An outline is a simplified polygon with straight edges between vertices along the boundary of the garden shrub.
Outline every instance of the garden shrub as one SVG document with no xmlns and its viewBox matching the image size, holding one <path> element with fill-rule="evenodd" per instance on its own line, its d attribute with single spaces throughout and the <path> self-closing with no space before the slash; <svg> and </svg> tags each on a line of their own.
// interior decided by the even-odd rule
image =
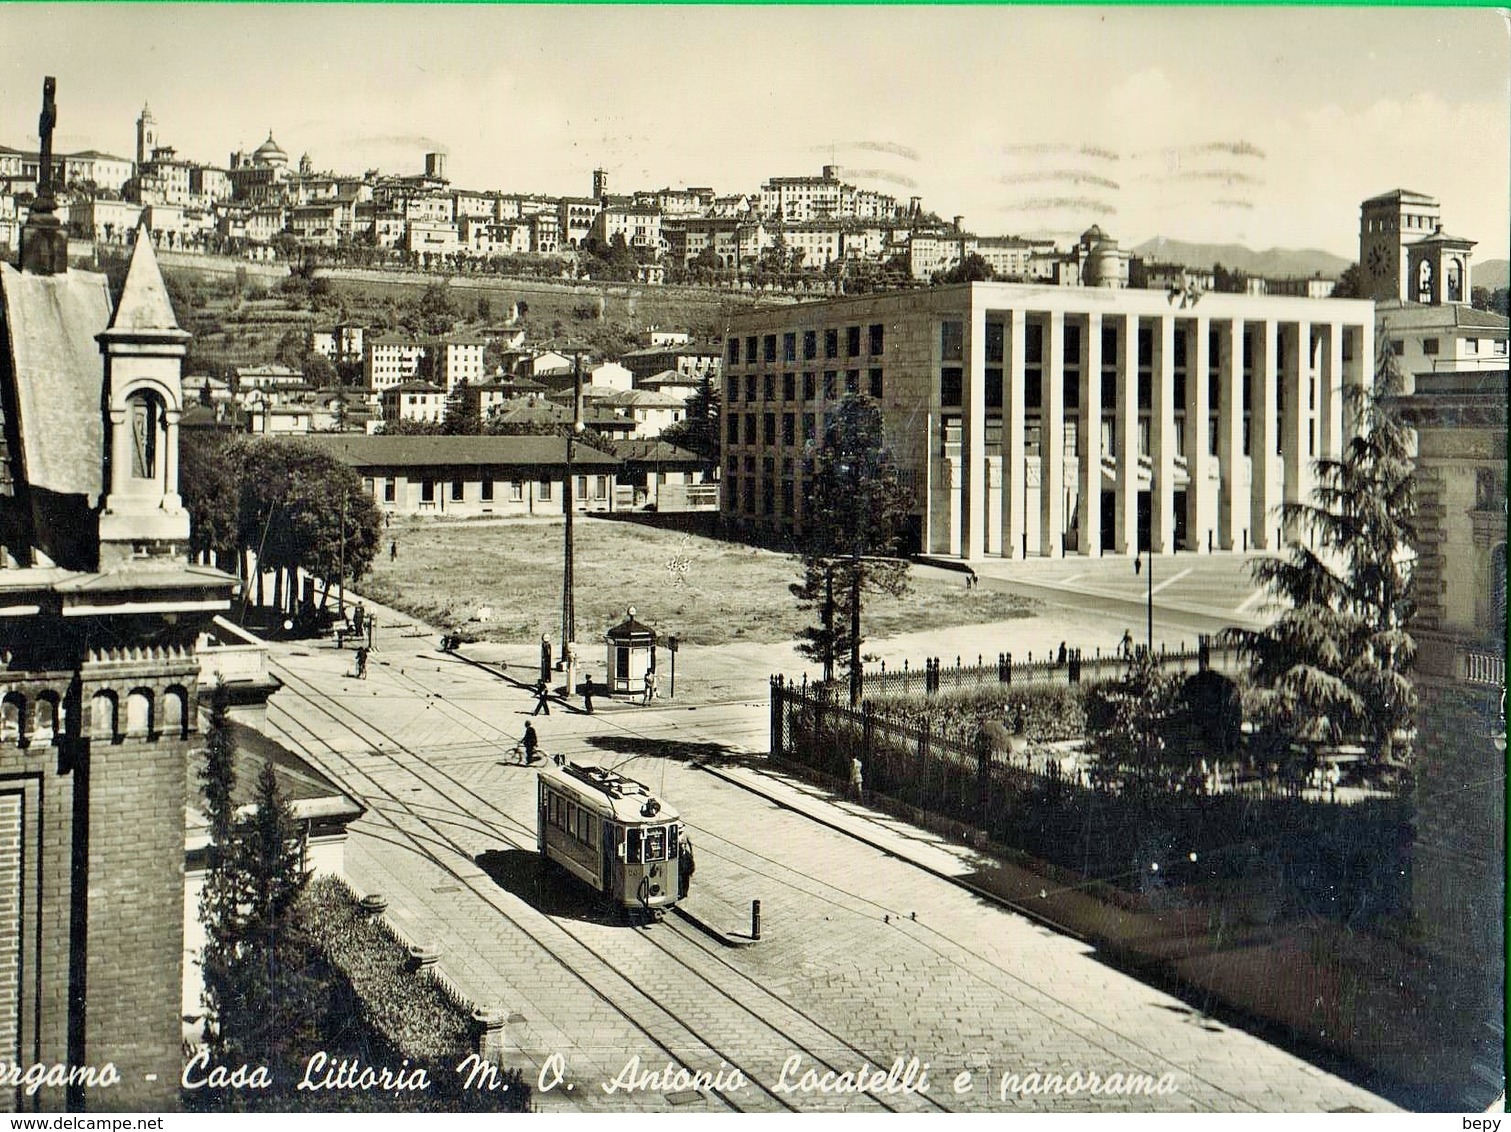
<svg viewBox="0 0 1511 1132">
<path fill-rule="evenodd" d="M 1086 732 L 1086 698 L 1094 684 L 1025 683 L 1016 685 L 996 684 L 962 690 L 945 690 L 933 696 L 913 695 L 869 700 L 878 715 L 917 726 L 927 719 L 935 733 L 956 733 L 974 736 L 986 722 L 998 722 L 1014 733 L 1020 710 L 1024 723 L 1023 733 L 1030 743 L 1053 743 L 1083 738 Z"/>
<path fill-rule="evenodd" d="M 310 949 L 307 965 L 317 975 L 323 1002 L 315 1005 L 322 1018 L 319 1050 L 306 1050 L 298 1064 L 271 1066 L 274 1087 L 263 1090 L 197 1090 L 184 1093 L 185 1106 L 200 1111 L 223 1111 L 518 1112 L 530 1110 L 531 1090 L 518 1069 L 499 1069 L 497 1080 L 508 1088 L 466 1088 L 456 1068 L 474 1051 L 472 1021 L 434 982 L 409 970 L 409 954 L 375 919 L 362 913 L 352 892 L 339 880 L 327 876 L 311 882 L 303 896 L 303 916 Z M 404 1073 L 423 1068 L 430 1085 L 425 1091 L 298 1090 L 308 1058 L 319 1051 L 329 1055 L 327 1065 L 354 1058 L 367 1068 L 385 1068 Z"/>
</svg>

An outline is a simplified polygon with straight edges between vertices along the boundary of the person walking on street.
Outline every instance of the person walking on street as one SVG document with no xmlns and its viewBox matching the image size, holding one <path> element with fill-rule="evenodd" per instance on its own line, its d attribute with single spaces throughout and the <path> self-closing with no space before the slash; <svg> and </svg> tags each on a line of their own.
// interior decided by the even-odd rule
<svg viewBox="0 0 1511 1132">
<path fill-rule="evenodd" d="M 367 677 L 368 659 L 369 652 L 366 646 L 359 646 L 356 653 L 355 666 L 355 673 L 357 678 L 365 680 Z"/>
<path fill-rule="evenodd" d="M 654 691 L 654 673 L 648 670 L 645 674 L 643 684 L 643 693 L 642 706 L 650 704 Z"/>
<path fill-rule="evenodd" d="M 535 693 L 537 701 L 531 716 L 543 713 L 550 716 L 549 697 L 549 686 L 543 678 L 535 685 Z"/>
<path fill-rule="evenodd" d="M 1133 639 L 1131 634 L 1131 630 L 1126 629 L 1119 646 L 1121 656 L 1125 659 L 1131 659 L 1133 652 Z"/>
<path fill-rule="evenodd" d="M 587 714 L 594 714 L 593 701 L 593 680 L 590 674 L 586 678 L 583 687 L 583 693 L 585 710 Z"/>
<path fill-rule="evenodd" d="M 396 540 L 391 540 L 390 549 L 390 562 L 396 561 L 397 557 L 397 544 Z"/>
<path fill-rule="evenodd" d="M 534 761 L 538 747 L 538 738 L 532 724 L 527 721 L 522 740 L 523 765 L 528 765 Z"/>
</svg>

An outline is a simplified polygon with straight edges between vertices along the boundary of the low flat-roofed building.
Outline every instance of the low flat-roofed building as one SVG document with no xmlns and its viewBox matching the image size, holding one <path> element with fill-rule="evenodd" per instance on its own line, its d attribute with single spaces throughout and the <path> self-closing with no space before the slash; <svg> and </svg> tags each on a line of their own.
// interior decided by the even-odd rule
<svg viewBox="0 0 1511 1132">
<path fill-rule="evenodd" d="M 381 510 L 389 513 L 462 517 L 482 515 L 519 516 L 563 514 L 566 491 L 568 441 L 560 436 L 360 436 L 317 434 L 307 438 L 359 472 Z M 576 512 L 613 511 L 613 482 L 623 463 L 616 457 L 578 440 L 570 448 Z"/>
</svg>

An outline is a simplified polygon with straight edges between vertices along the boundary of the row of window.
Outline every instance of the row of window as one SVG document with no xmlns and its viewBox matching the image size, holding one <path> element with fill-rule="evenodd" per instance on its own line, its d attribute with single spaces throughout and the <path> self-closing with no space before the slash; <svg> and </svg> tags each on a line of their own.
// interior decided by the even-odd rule
<svg viewBox="0 0 1511 1132">
<path fill-rule="evenodd" d="M 755 375 L 745 375 L 743 379 L 744 401 L 813 401 L 819 399 L 820 375 L 811 371 L 801 373 L 801 399 L 797 396 L 799 375 L 794 373 Z M 861 371 L 856 369 L 842 371 L 830 370 L 822 372 L 822 398 L 830 401 L 838 399 L 843 381 L 843 396 L 861 393 Z M 866 370 L 866 392 L 874 399 L 881 399 L 883 392 L 883 371 L 879 367 Z M 730 374 L 725 381 L 725 403 L 741 402 L 742 378 Z"/>
<path fill-rule="evenodd" d="M 613 835 L 616 846 L 623 837 L 623 859 L 631 865 L 675 859 L 679 851 L 679 826 L 675 824 L 623 828 L 613 823 L 604 823 L 598 815 L 555 793 L 548 793 L 546 800 L 548 823 L 579 842 L 598 850 L 602 831 L 606 828 Z"/>
<path fill-rule="evenodd" d="M 96 693 L 90 704 L 89 733 L 92 738 L 113 741 L 127 737 L 167 735 L 182 738 L 188 735 L 188 689 L 176 686 L 167 690 L 159 701 L 150 689 L 137 688 L 126 696 L 124 728 L 120 716 L 120 704 L 116 693 L 105 689 Z M 10 692 L 0 699 L 0 742 L 25 746 L 32 743 L 51 744 L 66 731 L 66 705 L 55 693 L 45 692 L 30 699 L 18 692 Z"/>
<path fill-rule="evenodd" d="M 522 502 L 525 498 L 525 481 L 514 480 L 498 481 L 487 479 L 476 481 L 453 477 L 449 482 L 449 498 L 453 501 L 463 501 L 466 497 L 465 490 L 468 483 L 479 483 L 479 499 L 485 503 L 496 499 L 496 484 L 503 483 L 505 490 L 505 498 L 511 502 Z M 608 498 L 609 476 L 577 476 L 576 498 L 602 501 Z M 436 503 L 439 481 L 433 479 L 420 479 L 421 503 Z M 554 494 L 554 481 L 534 481 L 534 499 L 543 502 L 552 501 Z M 398 480 L 390 478 L 381 479 L 383 503 L 396 503 Z M 367 480 L 370 492 L 376 485 L 377 481 Z"/>
<path fill-rule="evenodd" d="M 844 357 L 861 357 L 864 336 L 865 354 L 875 357 L 884 352 L 884 325 L 879 323 L 863 328 L 857 325 L 844 328 Z M 744 338 L 744 362 L 747 366 L 758 362 L 775 363 L 778 359 L 778 335 L 773 333 L 760 336 L 751 335 Z M 799 332 L 790 331 L 780 334 L 781 362 L 794 362 L 798 360 Z M 841 328 L 831 328 L 823 331 L 823 358 L 830 359 L 841 356 Z M 801 332 L 801 360 L 815 360 L 819 355 L 819 332 L 814 329 Z M 726 345 L 728 364 L 737 365 L 741 362 L 741 338 L 731 336 Z"/>
<path fill-rule="evenodd" d="M 945 320 L 940 323 L 940 362 L 964 362 L 964 321 Z M 1045 324 L 1038 319 L 1025 322 L 1024 359 L 1026 366 L 1042 365 L 1045 351 Z M 988 365 L 1005 363 L 1005 322 L 989 319 L 986 324 L 985 359 Z M 1139 366 L 1152 367 L 1154 352 L 1154 327 L 1140 323 L 1136 336 L 1136 361 Z M 1118 329 L 1116 325 L 1103 325 L 1101 332 L 1101 350 L 1105 368 L 1112 367 L 1118 351 Z M 1173 331 L 1173 367 L 1178 371 L 1186 366 L 1189 333 L 1178 321 Z M 1081 333 L 1066 333 L 1062 339 L 1063 364 L 1067 367 L 1079 366 L 1081 359 Z M 1218 366 L 1224 336 L 1220 327 L 1210 324 L 1208 344 L 1209 365 L 1215 370 Z M 1242 364 L 1245 369 L 1254 366 L 1256 334 L 1246 327 L 1242 336 Z M 1344 360 L 1351 360 L 1353 335 L 1345 332 L 1342 343 Z M 1314 333 L 1311 340 L 1314 351 L 1321 337 Z"/>
<path fill-rule="evenodd" d="M 1434 356 L 1439 354 L 1441 345 L 1439 338 L 1433 337 L 1422 339 L 1422 349 L 1424 354 Z M 1464 353 L 1471 356 L 1480 354 L 1481 338 L 1463 338 Z M 1508 344 L 1506 339 L 1491 339 L 1492 352 L 1498 356 L 1506 356 Z M 1391 352 L 1397 357 L 1404 356 L 1404 339 L 1390 339 Z"/>
<path fill-rule="evenodd" d="M 959 418 L 945 418 L 943 425 L 943 456 L 958 460 L 962 454 L 962 428 Z M 1062 453 L 1066 458 L 1079 458 L 1082 454 L 1080 423 L 1076 418 L 1067 418 L 1062 425 Z M 1101 421 L 1099 453 L 1115 459 L 1119 456 L 1115 417 L 1103 417 Z M 1027 459 L 1041 456 L 1041 424 L 1037 418 L 1029 418 L 1024 423 L 1024 454 Z M 986 452 L 996 454 L 1002 452 L 1002 423 L 1000 419 L 989 419 L 985 426 L 983 445 Z M 1151 422 L 1148 417 L 1141 417 L 1136 424 L 1138 455 L 1151 455 Z M 1183 454 L 1186 449 L 1186 433 L 1184 416 L 1176 416 L 1173 422 L 1172 448 Z M 1207 452 L 1213 456 L 1219 455 L 1219 417 L 1214 414 L 1208 419 Z M 1251 422 L 1246 416 L 1241 423 L 1241 455 L 1251 456 Z M 1316 456 L 1315 427 L 1307 427 L 1308 456 Z M 1277 429 L 1274 434 L 1276 454 L 1283 453 L 1282 436 Z"/>
<path fill-rule="evenodd" d="M 946 408 L 958 408 L 964 404 L 963 367 L 947 366 L 940 369 L 940 405 Z M 1043 370 L 1035 365 L 1024 367 L 1024 408 L 1032 410 L 1043 408 Z M 989 365 L 984 371 L 983 403 L 989 408 L 1003 408 L 1003 369 Z M 1067 368 L 1062 374 L 1062 399 L 1066 411 L 1080 408 L 1080 370 Z M 1137 375 L 1136 402 L 1139 410 L 1152 410 L 1153 371 L 1148 367 L 1141 367 Z M 1110 366 L 1104 366 L 1098 382 L 1091 389 L 1092 401 L 1105 404 L 1111 400 L 1104 395 L 1108 388 L 1116 388 L 1117 370 Z M 1187 394 L 1187 370 L 1178 367 L 1173 373 L 1172 402 L 1174 406 L 1185 406 Z M 1221 403 L 1221 372 L 1209 367 L 1207 383 L 1208 404 L 1215 407 Z M 1255 373 L 1245 369 L 1241 379 L 1244 411 L 1252 410 Z M 1316 409 L 1317 381 L 1313 376 L 1308 378 L 1309 408 Z M 1277 382 L 1274 396 L 1277 414 L 1284 408 L 1284 384 Z"/>
<path fill-rule="evenodd" d="M 774 413 L 761 414 L 761 442 L 768 446 L 776 446 L 780 434 L 780 444 L 790 447 L 797 443 L 797 414 L 789 413 L 780 414 L 780 433 L 778 431 L 778 415 Z M 757 414 L 749 413 L 743 415 L 731 413 L 726 419 L 726 438 L 728 443 L 733 445 L 742 443 L 741 421 L 743 420 L 743 443 L 747 445 L 757 445 Z M 818 414 L 804 412 L 801 416 L 802 442 L 817 441 Z"/>
</svg>

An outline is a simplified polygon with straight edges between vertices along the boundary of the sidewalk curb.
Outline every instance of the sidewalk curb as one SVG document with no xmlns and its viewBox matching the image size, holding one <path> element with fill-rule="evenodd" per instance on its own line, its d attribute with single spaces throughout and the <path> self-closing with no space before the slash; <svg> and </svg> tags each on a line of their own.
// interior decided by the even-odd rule
<svg viewBox="0 0 1511 1132">
<path fill-rule="evenodd" d="M 790 811 L 871 847 L 895 859 L 900 860 L 985 900 L 1005 908 L 1057 933 L 1082 943 L 1095 946 L 1091 938 L 1048 917 L 967 880 L 919 861 L 859 831 L 847 827 L 820 814 L 808 811 L 762 789 L 758 785 L 733 776 L 704 762 L 701 768 L 723 781 L 764 798 L 780 808 Z"/>
<path fill-rule="evenodd" d="M 672 907 L 672 912 L 691 925 L 724 946 L 735 948 L 744 948 L 752 946 L 759 941 L 748 936 L 740 936 L 717 929 L 679 903 Z"/>
</svg>

